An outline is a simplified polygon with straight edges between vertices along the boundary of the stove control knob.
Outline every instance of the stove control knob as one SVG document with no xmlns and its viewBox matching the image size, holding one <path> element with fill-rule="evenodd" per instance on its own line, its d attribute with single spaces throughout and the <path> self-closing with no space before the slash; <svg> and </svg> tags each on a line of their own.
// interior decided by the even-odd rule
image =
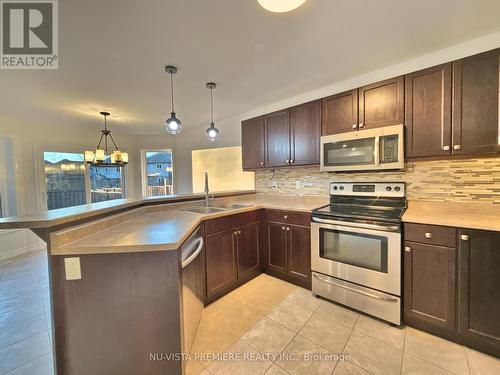
<svg viewBox="0 0 500 375">
<path fill-rule="evenodd" d="M 344 187 L 342 186 L 339 187 L 340 190 L 344 190 Z"/>
<path fill-rule="evenodd" d="M 338 190 L 338 187 L 336 186 L 333 187 L 334 190 Z"/>
<path fill-rule="evenodd" d="M 402 189 L 398 186 L 397 186 L 393 189 L 397 192 L 398 192 Z"/>
<path fill-rule="evenodd" d="M 390 192 L 392 189 L 390 186 L 387 186 L 386 189 L 386 191 Z"/>
</svg>

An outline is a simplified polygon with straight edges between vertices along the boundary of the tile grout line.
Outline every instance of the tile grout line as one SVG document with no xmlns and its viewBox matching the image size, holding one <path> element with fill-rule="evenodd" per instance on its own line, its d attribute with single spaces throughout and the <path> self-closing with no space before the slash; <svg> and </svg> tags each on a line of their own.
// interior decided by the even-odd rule
<svg viewBox="0 0 500 375">
<path fill-rule="evenodd" d="M 405 351 L 406 341 L 407 332 L 406 325 L 404 329 L 405 329 L 403 343 L 402 354 L 400 370 L 400 374 L 403 374 L 403 368 L 405 355 Z"/>
</svg>

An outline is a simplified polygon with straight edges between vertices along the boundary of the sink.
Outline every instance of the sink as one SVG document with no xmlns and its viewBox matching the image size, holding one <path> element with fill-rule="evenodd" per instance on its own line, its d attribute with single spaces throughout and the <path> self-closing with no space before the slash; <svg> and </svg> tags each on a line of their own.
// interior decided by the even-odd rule
<svg viewBox="0 0 500 375">
<path fill-rule="evenodd" d="M 245 208 L 253 206 L 254 205 L 249 204 L 245 204 L 233 203 L 225 206 L 224 207 L 228 209 L 238 209 Z"/>
<path fill-rule="evenodd" d="M 208 207 L 202 206 L 204 207 L 199 207 L 183 210 L 185 211 L 202 214 L 209 214 L 221 212 L 229 210 L 227 208 L 219 207 L 214 207 L 210 206 Z"/>
</svg>

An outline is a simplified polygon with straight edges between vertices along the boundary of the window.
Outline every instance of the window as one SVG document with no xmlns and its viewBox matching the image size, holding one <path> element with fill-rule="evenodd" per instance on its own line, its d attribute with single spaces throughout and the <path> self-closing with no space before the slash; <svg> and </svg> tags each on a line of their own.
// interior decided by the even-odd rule
<svg viewBox="0 0 500 375">
<path fill-rule="evenodd" d="M 254 172 L 244 172 L 242 169 L 242 158 L 241 147 L 227 147 L 221 148 L 198 150 L 192 150 L 192 171 L 193 193 L 204 192 L 204 173 L 208 171 L 209 177 L 209 185 L 210 191 L 247 190 L 251 190 L 255 189 Z"/>
<path fill-rule="evenodd" d="M 143 163 L 143 195 L 147 197 L 164 196 L 173 194 L 173 165 L 172 150 L 145 150 L 142 155 Z"/>
<path fill-rule="evenodd" d="M 48 151 L 44 153 L 44 173 L 46 185 L 46 201 L 48 210 L 74 206 L 122 198 L 123 196 L 123 191 L 122 187 L 124 179 L 122 169 L 115 167 L 98 167 L 92 166 L 88 167 L 84 161 L 84 155 L 80 153 L 62 152 L 54 152 Z"/>
</svg>

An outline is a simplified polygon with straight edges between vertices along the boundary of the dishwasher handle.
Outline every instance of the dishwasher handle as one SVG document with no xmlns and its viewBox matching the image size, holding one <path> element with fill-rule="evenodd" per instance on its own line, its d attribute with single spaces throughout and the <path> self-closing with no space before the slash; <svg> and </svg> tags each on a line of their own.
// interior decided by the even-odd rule
<svg viewBox="0 0 500 375">
<path fill-rule="evenodd" d="M 198 243 L 193 252 L 186 257 L 182 262 L 182 268 L 184 268 L 188 266 L 200 253 L 203 247 L 204 242 L 203 237 L 199 237 L 198 239 L 194 241 L 194 243 Z M 184 251 L 188 251 L 193 247 L 191 247 L 187 249 L 182 249 L 182 253 L 186 252 Z"/>
</svg>

